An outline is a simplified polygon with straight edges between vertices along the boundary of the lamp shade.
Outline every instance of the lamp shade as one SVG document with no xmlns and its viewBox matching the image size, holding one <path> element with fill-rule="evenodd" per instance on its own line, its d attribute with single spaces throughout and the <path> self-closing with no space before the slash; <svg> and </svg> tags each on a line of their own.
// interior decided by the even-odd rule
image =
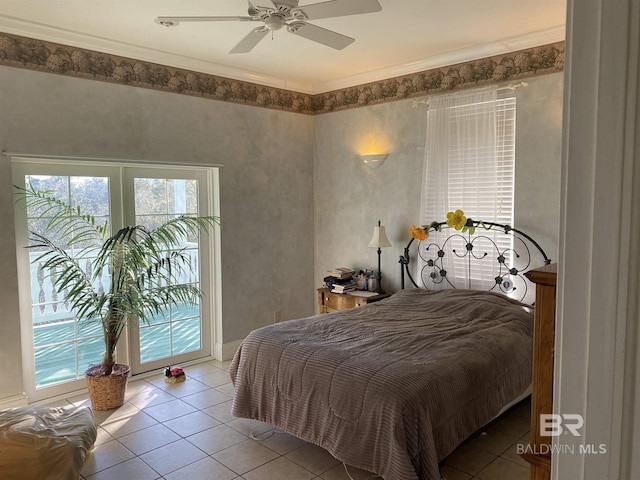
<svg viewBox="0 0 640 480">
<path fill-rule="evenodd" d="M 385 228 L 384 226 L 376 225 L 374 229 L 373 235 L 370 242 L 368 246 L 373 248 L 388 247 L 392 246 L 388 239 L 386 235 Z"/>
</svg>

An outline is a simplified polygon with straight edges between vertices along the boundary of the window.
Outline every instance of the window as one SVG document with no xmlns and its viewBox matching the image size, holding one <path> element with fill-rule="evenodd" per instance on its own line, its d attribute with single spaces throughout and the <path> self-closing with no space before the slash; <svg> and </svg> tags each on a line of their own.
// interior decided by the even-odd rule
<svg viewBox="0 0 640 480">
<path fill-rule="evenodd" d="M 513 225 L 516 99 L 511 90 L 500 96 L 495 88 L 465 93 L 440 96 L 429 100 L 425 154 L 425 164 L 422 205 L 422 224 L 445 220 L 447 212 L 458 209 L 463 210 L 468 218 L 504 224 Z M 458 287 L 480 288 L 493 285 L 496 272 L 486 269 L 475 271 L 467 279 L 465 260 L 452 255 L 446 269 L 449 273 L 454 272 L 449 278 Z M 491 232 L 478 229 L 474 249 L 490 252 L 496 250 L 490 242 L 497 242 L 498 249 L 506 254 L 507 262 L 512 244 L 509 237 L 498 240 Z M 461 238 L 456 240 L 460 245 L 455 247 L 458 252 L 465 252 L 465 241 Z"/>
<path fill-rule="evenodd" d="M 216 177 L 210 168 L 180 168 L 122 165 L 96 165 L 84 163 L 27 162 L 14 160 L 13 169 L 14 183 L 20 186 L 32 181 L 39 190 L 54 191 L 59 198 L 92 213 L 100 221 L 107 220 L 112 232 L 126 225 L 141 224 L 151 228 L 177 215 L 215 215 Z M 35 249 L 24 249 L 28 242 L 28 230 L 43 230 L 47 219 L 39 219 L 38 212 L 27 211 L 22 204 L 16 207 L 16 224 L 19 270 L 19 277 L 25 384 L 30 402 L 84 388 L 84 372 L 89 366 L 100 362 L 104 348 L 101 329 L 97 325 L 78 322 L 65 304 L 63 295 L 55 292 L 48 277 L 34 260 L 37 256 Z M 185 250 L 191 258 L 191 265 L 197 267 L 182 281 L 199 285 L 204 294 L 198 306 L 175 305 L 155 317 L 151 325 L 134 326 L 123 336 L 128 340 L 118 344 L 118 362 L 130 364 L 133 374 L 161 368 L 167 365 L 212 356 L 213 324 L 215 298 L 213 240 L 214 234 L 185 239 Z M 95 281 L 98 289 L 109 278 L 99 279 Z"/>
<path fill-rule="evenodd" d="M 98 324 L 84 325 L 75 321 L 63 297 L 53 288 L 51 278 L 43 269 L 43 261 L 36 261 L 41 251 L 35 248 L 28 251 L 30 278 L 32 332 L 33 342 L 33 360 L 35 364 L 35 386 L 38 388 L 75 379 L 79 369 L 87 369 L 91 363 L 97 363 L 102 354 L 102 332 Z M 28 175 L 23 181 L 32 183 L 38 190 L 54 192 L 56 198 L 74 206 L 81 205 L 84 210 L 95 217 L 98 224 L 111 223 L 109 215 L 109 182 L 107 177 L 57 176 Z M 26 212 L 28 229 L 42 234 L 49 220 L 30 208 Z M 77 260 L 85 271 L 90 271 L 90 259 Z M 72 258 L 76 258 L 77 247 L 71 248 L 64 248 Z"/>
</svg>

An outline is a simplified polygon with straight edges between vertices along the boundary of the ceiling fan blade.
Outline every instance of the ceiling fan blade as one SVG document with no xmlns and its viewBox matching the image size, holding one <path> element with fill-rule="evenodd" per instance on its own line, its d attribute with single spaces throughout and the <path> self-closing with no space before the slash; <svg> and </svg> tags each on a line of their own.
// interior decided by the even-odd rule
<svg viewBox="0 0 640 480">
<path fill-rule="evenodd" d="M 259 13 L 259 10 L 257 9 L 256 8 L 251 1 L 248 1 L 248 14 L 253 17 L 255 15 Z"/>
<path fill-rule="evenodd" d="M 305 15 L 309 20 L 311 20 L 359 14 L 379 12 L 382 8 L 377 0 L 332 0 L 330 1 L 303 6 L 299 8 Z"/>
<path fill-rule="evenodd" d="M 248 16 L 170 16 L 161 16 L 156 18 L 156 23 L 166 26 L 174 26 L 182 22 L 198 22 L 221 21 L 258 21 L 261 19 Z"/>
<path fill-rule="evenodd" d="M 248 1 L 248 13 L 252 18 L 262 19 L 264 15 L 269 14 L 275 12 L 278 8 L 272 2 L 268 2 L 273 6 L 259 6 L 254 5 L 251 1 Z"/>
<path fill-rule="evenodd" d="M 254 29 L 237 44 L 229 53 L 231 54 L 248 53 L 266 36 L 269 31 L 266 27 L 259 27 Z"/>
<path fill-rule="evenodd" d="M 303 22 L 294 22 L 287 27 L 287 30 L 292 33 L 335 49 L 340 50 L 353 43 L 355 39 L 346 36 L 330 30 L 325 29 L 309 23 Z"/>
</svg>

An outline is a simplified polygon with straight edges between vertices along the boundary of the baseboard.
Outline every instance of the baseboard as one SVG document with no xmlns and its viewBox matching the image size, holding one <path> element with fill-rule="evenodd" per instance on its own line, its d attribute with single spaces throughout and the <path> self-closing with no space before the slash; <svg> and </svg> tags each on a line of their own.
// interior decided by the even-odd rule
<svg viewBox="0 0 640 480">
<path fill-rule="evenodd" d="M 10 397 L 0 398 L 0 409 L 19 407 L 23 407 L 28 405 L 28 398 L 25 392 L 21 394 L 15 395 Z"/>
<path fill-rule="evenodd" d="M 227 361 L 232 359 L 235 353 L 243 340 L 239 340 L 237 341 L 231 342 L 223 344 L 217 343 L 214 348 L 214 355 L 216 359 L 223 361 Z"/>
</svg>

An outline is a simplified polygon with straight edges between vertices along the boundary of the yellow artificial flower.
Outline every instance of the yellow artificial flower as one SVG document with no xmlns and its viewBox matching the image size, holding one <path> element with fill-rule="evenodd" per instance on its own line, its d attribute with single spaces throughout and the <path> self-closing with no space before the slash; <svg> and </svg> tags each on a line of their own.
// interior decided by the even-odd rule
<svg viewBox="0 0 640 480">
<path fill-rule="evenodd" d="M 411 225 L 410 229 L 412 237 L 421 241 L 423 241 L 426 239 L 428 235 L 424 228 L 419 226 Z"/>
<path fill-rule="evenodd" d="M 461 210 L 457 210 L 454 212 L 447 212 L 447 224 L 449 227 L 453 227 L 457 230 L 461 230 L 466 225 L 467 219 L 464 215 L 464 212 Z"/>
</svg>

